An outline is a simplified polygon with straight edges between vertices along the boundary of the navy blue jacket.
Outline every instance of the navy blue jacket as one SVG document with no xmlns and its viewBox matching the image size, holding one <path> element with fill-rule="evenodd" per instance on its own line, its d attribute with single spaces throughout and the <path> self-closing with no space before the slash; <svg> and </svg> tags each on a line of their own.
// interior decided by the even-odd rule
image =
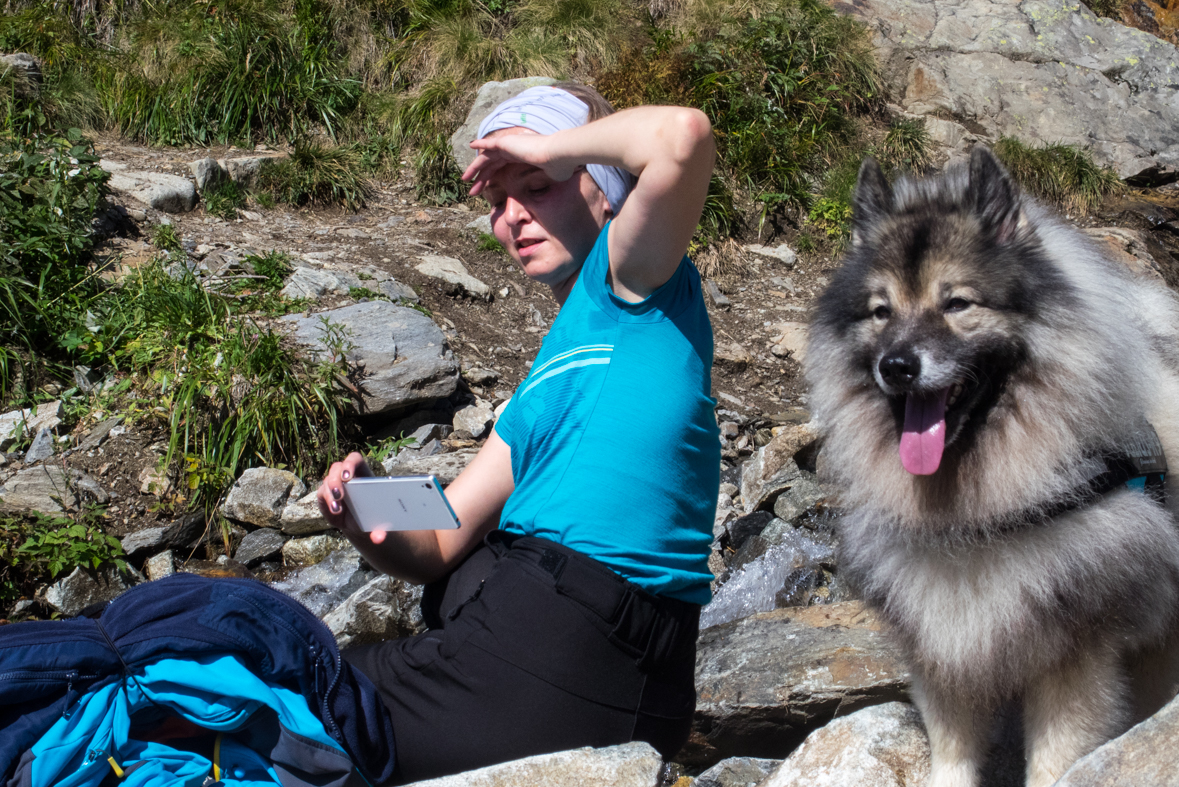
<svg viewBox="0 0 1179 787">
<path fill-rule="evenodd" d="M 233 654 L 258 675 L 301 694 L 329 734 L 349 754 L 357 768 L 372 784 L 388 781 L 394 769 L 393 731 L 389 715 L 369 679 L 342 661 L 333 636 L 323 623 L 296 601 L 251 579 L 209 579 L 189 574 L 178 574 L 128 590 L 104 608 L 100 617 L 14 624 L 0 627 L 0 784 L 10 779 L 19 759 L 81 695 L 121 678 L 126 672 L 162 659 Z"/>
</svg>

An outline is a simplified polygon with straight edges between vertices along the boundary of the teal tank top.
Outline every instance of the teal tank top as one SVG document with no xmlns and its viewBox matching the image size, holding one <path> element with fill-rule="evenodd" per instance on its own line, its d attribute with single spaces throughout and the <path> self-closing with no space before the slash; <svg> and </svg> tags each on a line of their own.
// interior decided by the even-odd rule
<svg viewBox="0 0 1179 787">
<path fill-rule="evenodd" d="M 699 604 L 710 601 L 709 557 L 720 476 L 720 445 L 711 392 L 712 334 L 696 269 L 685 256 L 671 279 L 640 303 L 631 304 L 615 296 L 607 283 L 608 264 L 607 228 L 603 230 L 542 345 L 537 358 L 496 425 L 496 431 L 510 448 L 515 489 L 502 512 L 500 527 L 511 532 L 550 539 L 589 555 L 649 592 Z"/>
</svg>

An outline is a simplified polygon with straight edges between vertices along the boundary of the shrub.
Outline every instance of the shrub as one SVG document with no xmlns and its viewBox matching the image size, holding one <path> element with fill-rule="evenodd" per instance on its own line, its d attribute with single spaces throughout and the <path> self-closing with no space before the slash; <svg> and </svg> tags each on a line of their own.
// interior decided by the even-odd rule
<svg viewBox="0 0 1179 787">
<path fill-rule="evenodd" d="M 14 381 L 22 376 L 27 390 L 32 390 L 43 364 L 69 348 L 63 337 L 67 328 L 86 314 L 83 305 L 96 287 L 88 264 L 93 243 L 91 221 L 106 192 L 107 174 L 98 165 L 98 157 L 75 129 L 64 135 L 37 135 L 23 139 L 0 135 L 0 316 L 4 328 L 0 334 L 0 396 L 11 394 Z"/>
<path fill-rule="evenodd" d="M 74 517 L 62 515 L 51 516 L 33 513 L 25 517 L 0 516 L 0 604 L 8 604 L 23 595 L 31 595 L 38 581 L 51 581 L 78 568 L 97 569 L 107 566 L 126 571 L 125 557 L 119 540 L 104 533 L 97 522 L 104 515 L 100 509 L 90 509 Z"/>
<path fill-rule="evenodd" d="M 780 206 L 807 206 L 811 182 L 856 134 L 855 115 L 872 110 L 878 102 L 876 69 L 866 28 L 816 0 L 781 1 L 762 8 L 756 18 L 732 5 L 715 14 L 683 14 L 676 18 L 699 26 L 705 18 L 709 27 L 670 30 L 654 35 L 653 43 L 639 54 L 631 53 L 618 70 L 604 74 L 598 85 L 606 96 L 620 106 L 671 100 L 700 107 L 712 120 L 718 144 L 719 166 L 727 181 L 764 205 L 763 214 Z"/>
<path fill-rule="evenodd" d="M 995 147 L 996 154 L 1021 186 L 1033 194 L 1075 214 L 1084 215 L 1098 205 L 1105 195 L 1117 192 L 1123 187 L 1116 173 L 1111 169 L 1098 167 L 1088 153 L 1075 146 L 1060 144 L 1051 144 L 1040 147 L 1031 147 L 1011 137 L 1002 137 Z"/>
</svg>

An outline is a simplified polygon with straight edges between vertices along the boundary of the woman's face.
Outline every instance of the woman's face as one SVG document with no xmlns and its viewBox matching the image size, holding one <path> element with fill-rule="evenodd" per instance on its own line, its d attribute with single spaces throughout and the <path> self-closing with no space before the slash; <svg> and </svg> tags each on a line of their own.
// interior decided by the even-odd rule
<svg viewBox="0 0 1179 787">
<path fill-rule="evenodd" d="M 510 164 L 497 171 L 481 194 L 493 205 L 490 216 L 494 235 L 529 277 L 557 289 L 577 274 L 591 251 L 600 231 L 611 214 L 607 199 L 584 168 L 564 182 L 554 181 L 533 165 Z M 498 131 L 495 135 L 536 133 L 527 129 L 516 127 Z"/>
</svg>

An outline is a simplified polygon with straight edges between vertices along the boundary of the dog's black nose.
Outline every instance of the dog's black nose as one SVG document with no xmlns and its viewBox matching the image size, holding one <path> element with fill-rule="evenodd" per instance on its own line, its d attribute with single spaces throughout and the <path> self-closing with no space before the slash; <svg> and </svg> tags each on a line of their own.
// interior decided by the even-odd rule
<svg viewBox="0 0 1179 787">
<path fill-rule="evenodd" d="M 909 385 L 920 375 L 921 367 L 920 360 L 917 355 L 906 350 L 888 354 L 882 358 L 879 364 L 879 371 L 884 382 L 890 385 L 901 387 Z"/>
</svg>

